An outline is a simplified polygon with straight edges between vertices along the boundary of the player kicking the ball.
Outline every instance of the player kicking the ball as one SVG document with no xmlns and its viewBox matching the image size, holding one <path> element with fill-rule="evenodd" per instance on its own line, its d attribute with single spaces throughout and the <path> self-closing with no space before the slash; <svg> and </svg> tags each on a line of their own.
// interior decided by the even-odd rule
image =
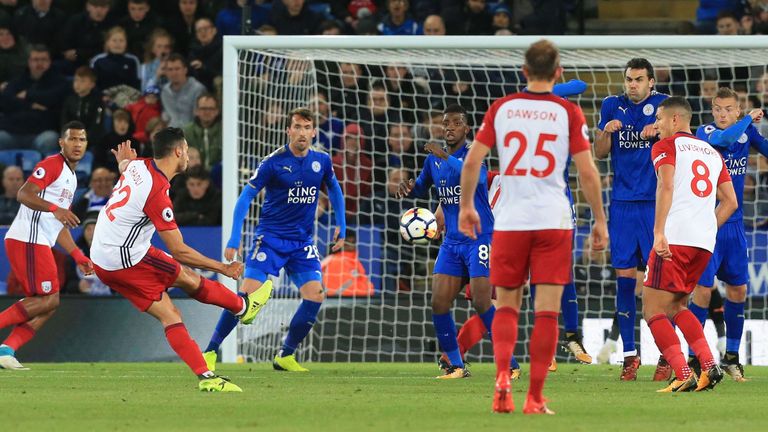
<svg viewBox="0 0 768 432">
<path fill-rule="evenodd" d="M 167 128 L 157 133 L 153 140 L 154 159 L 137 159 L 129 141 L 119 145 L 116 153 L 121 176 L 110 198 L 99 214 L 94 233 L 91 254 L 96 274 L 100 280 L 125 297 L 138 309 L 156 318 L 164 328 L 169 345 L 199 378 L 200 391 L 237 392 L 243 391 L 226 378 L 216 376 L 209 370 L 197 345 L 188 332 L 177 309 L 166 292 L 169 287 L 178 287 L 200 302 L 219 306 L 238 316 L 243 323 L 251 323 L 260 307 L 253 295 L 246 298 L 237 295 L 218 282 L 201 277 L 187 266 L 209 270 L 236 279 L 241 275 L 243 266 L 238 262 L 226 264 L 208 258 L 186 245 L 174 219 L 173 207 L 169 196 L 170 180 L 178 174 L 186 170 L 188 163 L 188 145 L 180 128 Z M 172 255 L 151 246 L 150 241 L 156 230 Z"/>
<path fill-rule="evenodd" d="M 491 283 L 496 286 L 498 308 L 492 325 L 494 352 L 497 369 L 493 411 L 503 413 L 514 412 L 511 390 L 509 364 L 517 340 L 519 311 L 522 303 L 523 287 L 527 279 L 538 287 L 535 305 L 535 321 L 530 344 L 530 385 L 523 412 L 527 414 L 552 414 L 542 393 L 545 379 L 558 342 L 558 318 L 563 286 L 571 280 L 573 223 L 571 206 L 565 193 L 566 185 L 564 175 L 570 155 L 576 165 L 585 196 L 595 217 L 592 233 L 593 250 L 602 250 L 607 244 L 607 225 L 602 203 L 599 174 L 592 158 L 586 122 L 579 106 L 552 94 L 554 83 L 562 73 L 557 46 L 544 39 L 531 45 L 526 52 L 523 72 L 529 82 L 527 91 L 506 96 L 494 102 L 486 114 L 473 145 L 465 160 L 461 181 L 462 192 L 459 225 L 462 233 L 473 239 L 486 230 L 474 206 L 476 190 L 483 160 L 495 144 L 499 154 L 501 173 L 501 194 L 496 205 L 500 207 L 499 217 L 495 221 L 491 254 Z"/>
<path fill-rule="evenodd" d="M 691 135 L 690 124 L 692 113 L 690 105 L 684 98 L 672 97 L 662 102 L 657 110 L 655 127 L 661 139 L 652 147 L 652 160 L 658 177 L 654 229 L 654 245 L 649 257 L 643 292 L 643 314 L 658 347 L 675 372 L 675 379 L 662 392 L 699 391 L 712 388 L 723 379 L 723 371 L 716 363 L 705 338 L 702 327 L 694 314 L 687 308 L 688 298 L 707 265 L 714 249 L 718 227 L 725 223 L 739 206 L 728 171 L 720 154 L 707 143 Z M 699 360 L 702 371 L 699 379 L 688 366 L 681 351 L 680 343 L 670 320 L 676 324 Z"/>
</svg>

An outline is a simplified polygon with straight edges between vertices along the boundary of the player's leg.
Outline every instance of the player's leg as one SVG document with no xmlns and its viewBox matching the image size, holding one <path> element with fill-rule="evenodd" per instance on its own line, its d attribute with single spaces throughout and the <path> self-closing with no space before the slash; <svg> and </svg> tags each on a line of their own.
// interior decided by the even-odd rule
<svg viewBox="0 0 768 432">
<path fill-rule="evenodd" d="M 617 343 L 619 336 L 619 329 L 617 316 L 615 312 L 612 318 L 611 328 L 608 336 L 600 350 L 597 356 L 597 362 L 603 364 L 609 363 L 610 357 L 617 349 Z"/>
<path fill-rule="evenodd" d="M 726 298 L 724 302 L 723 314 L 725 323 L 726 339 L 725 355 L 723 357 L 722 364 L 725 371 L 735 380 L 740 382 L 747 381 L 744 377 L 743 367 L 740 362 L 739 355 L 740 344 L 743 332 L 745 317 L 746 285 L 735 285 L 726 284 Z"/>
<path fill-rule="evenodd" d="M 643 219 L 636 214 L 642 209 L 629 203 L 614 201 L 609 208 L 610 215 L 608 223 L 612 264 L 616 271 L 617 278 L 616 295 L 616 308 L 619 327 L 623 345 L 624 363 L 621 376 L 621 380 L 635 380 L 639 359 L 637 352 L 635 340 L 635 331 L 636 309 L 635 290 L 637 274 L 637 254 L 639 247 L 640 231 L 644 230 L 644 226 L 637 226 Z"/>
<path fill-rule="evenodd" d="M 37 332 L 48 320 L 55 313 L 55 309 L 46 313 L 39 315 L 24 323 L 16 325 L 0 346 L 0 369 L 25 370 L 29 370 L 16 359 L 15 354 L 20 348 L 31 340 Z"/>
<path fill-rule="evenodd" d="M 563 346 L 565 350 L 573 354 L 578 361 L 584 364 L 591 364 L 593 360 L 591 355 L 589 355 L 583 345 L 581 336 L 579 332 L 579 308 L 576 288 L 572 279 L 569 283 L 564 286 L 561 301 L 561 309 L 564 323 L 565 339 Z"/>
<path fill-rule="evenodd" d="M 724 319 L 724 304 L 723 299 L 718 289 L 713 289 L 710 302 L 709 315 L 715 327 L 718 339 L 717 345 L 717 349 L 722 360 L 722 358 L 725 352 L 726 344 L 726 335 Z"/>
<path fill-rule="evenodd" d="M 298 286 L 302 300 L 290 323 L 289 328 L 280 350 L 273 360 L 273 366 L 275 370 L 295 372 L 308 372 L 308 370 L 300 365 L 295 358 L 295 352 L 299 345 L 310 332 L 315 323 L 322 303 L 324 299 L 324 294 L 319 271 L 310 271 L 291 275 L 292 281 Z"/>
<path fill-rule="evenodd" d="M 231 383 L 227 379 L 215 376 L 209 369 L 196 343 L 190 336 L 182 320 L 181 315 L 166 293 L 162 293 L 161 299 L 151 304 L 146 312 L 157 319 L 165 329 L 165 335 L 170 346 L 199 379 L 199 390 L 204 391 L 213 391 L 236 392 L 242 391 L 239 387 Z"/>
<path fill-rule="evenodd" d="M 14 274 L 23 276 L 19 277 L 27 297 L 0 312 L 0 329 L 7 327 L 24 323 L 39 315 L 45 314 L 56 309 L 59 304 L 59 284 L 55 261 L 50 247 L 7 239 L 5 241 L 6 252 L 11 269 Z"/>
<path fill-rule="evenodd" d="M 432 318 L 436 336 L 441 349 L 448 358 L 450 365 L 443 375 L 437 378 L 463 378 L 469 376 L 469 372 L 465 367 L 458 343 L 456 326 L 451 311 L 455 299 L 462 286 L 463 277 L 439 273 L 435 273 L 433 277 L 431 305 L 432 309 Z M 440 253 L 443 257 L 441 267 L 445 265 L 445 255 L 442 247 Z M 473 289 L 473 298 L 477 295 Z M 436 271 L 440 268 L 436 265 Z"/>
<path fill-rule="evenodd" d="M 700 323 L 703 329 L 708 316 L 709 305 L 711 300 L 711 292 L 716 289 L 712 285 L 714 282 L 714 271 L 713 269 L 711 280 L 708 275 L 709 267 L 713 267 L 714 256 L 708 268 L 695 288 L 691 296 L 691 300 L 687 306 L 688 310 L 693 314 Z M 699 375 L 701 372 L 701 366 L 692 346 L 689 345 L 688 360 L 689 367 Z"/>
</svg>

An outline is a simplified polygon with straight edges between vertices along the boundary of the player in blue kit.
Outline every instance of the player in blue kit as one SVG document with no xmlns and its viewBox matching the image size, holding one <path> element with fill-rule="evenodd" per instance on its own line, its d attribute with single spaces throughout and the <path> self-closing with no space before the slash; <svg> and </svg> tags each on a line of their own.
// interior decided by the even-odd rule
<svg viewBox="0 0 768 432">
<path fill-rule="evenodd" d="M 464 363 L 458 346 L 456 326 L 451 313 L 453 302 L 464 284 L 464 280 L 469 278 L 473 305 L 489 333 L 495 310 L 491 302 L 491 287 L 489 279 L 490 246 L 494 220 L 487 194 L 487 168 L 483 165 L 475 202 L 482 221 L 483 232 L 479 234 L 477 240 L 473 240 L 458 231 L 458 214 L 461 191 L 460 184 L 462 161 L 469 150 L 469 143 L 466 138 L 469 131 L 465 109 L 458 105 L 454 104 L 445 108 L 443 123 L 448 153 L 437 144 L 431 143 L 424 147 L 430 154 L 424 162 L 424 167 L 416 181 L 402 182 L 400 188 L 400 196 L 425 197 L 432 185 L 436 187 L 441 208 L 445 216 L 446 233 L 436 261 L 432 289 L 432 317 L 438 342 L 450 361 L 450 365 L 440 379 L 462 378 L 471 376 Z"/>
<path fill-rule="evenodd" d="M 668 95 L 655 92 L 653 88 L 655 83 L 653 66 L 647 59 L 633 58 L 625 65 L 624 94 L 609 96 L 603 100 L 595 144 L 595 156 L 601 160 L 610 154 L 613 173 L 613 179 L 608 224 L 612 265 L 617 272 L 616 308 L 624 354 L 624 362 L 620 378 L 626 381 L 635 380 L 640 362 L 635 343 L 635 331 L 636 309 L 635 290 L 638 280 L 642 281 L 643 275 L 637 268 L 643 268 L 652 248 L 656 189 L 656 177 L 651 159 L 651 148 L 657 134 L 653 127 L 657 107 Z M 660 366 L 666 366 L 666 362 L 660 359 Z"/>
<path fill-rule="evenodd" d="M 268 275 L 277 276 L 281 268 L 285 269 L 291 280 L 299 289 L 302 301 L 292 319 L 281 349 L 273 361 L 273 369 L 296 372 L 309 371 L 297 362 L 294 351 L 311 330 L 324 298 L 319 255 L 314 242 L 314 222 L 319 192 L 323 184 L 327 187 L 328 194 L 336 219 L 333 252 L 343 248 L 346 228 L 344 202 L 342 191 L 333 171 L 331 159 L 328 154 L 310 148 L 315 135 L 314 114 L 306 108 L 297 108 L 289 113 L 290 122 L 287 132 L 289 143 L 264 158 L 243 190 L 235 206 L 232 231 L 225 252 L 225 259 L 234 260 L 239 248 L 244 221 L 251 204 L 261 189 L 267 189 L 261 210 L 253 247 L 245 260 L 244 282 L 240 289 L 246 293 L 259 292 L 262 306 L 268 299 L 273 287 Z M 204 356 L 209 367 L 213 370 L 220 344 L 237 323 L 233 315 L 226 313 L 221 316 Z"/>
<path fill-rule="evenodd" d="M 760 109 L 755 109 L 738 121 L 741 112 L 738 95 L 733 89 L 723 87 L 719 89 L 712 101 L 712 112 L 715 122 L 699 127 L 696 134 L 698 138 L 705 140 L 721 153 L 733 182 L 739 205 L 738 209 L 732 215 L 718 230 L 715 248 L 709 263 L 694 291 L 689 308 L 704 326 L 706 322 L 715 276 L 726 285 L 726 299 L 724 303 L 724 317 L 726 329 L 726 347 L 721 366 L 735 381 L 745 381 L 743 368 L 739 360 L 739 349 L 745 320 L 744 311 L 749 274 L 748 269 L 748 256 L 742 209 L 744 184 L 750 148 L 754 148 L 762 155 L 768 157 L 768 140 L 760 135 L 753 122 L 760 122 L 764 112 Z M 695 356 L 689 362 L 693 369 L 699 366 Z"/>
</svg>

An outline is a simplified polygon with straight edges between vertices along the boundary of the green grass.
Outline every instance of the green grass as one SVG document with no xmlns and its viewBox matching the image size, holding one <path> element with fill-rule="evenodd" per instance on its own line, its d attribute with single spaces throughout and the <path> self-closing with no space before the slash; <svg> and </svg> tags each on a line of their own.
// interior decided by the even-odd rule
<svg viewBox="0 0 768 432">
<path fill-rule="evenodd" d="M 473 378 L 449 381 L 435 381 L 436 366 L 429 364 L 306 364 L 312 371 L 307 374 L 277 373 L 267 364 L 224 365 L 219 370 L 243 388 L 244 394 L 206 394 L 196 391 L 196 380 L 181 363 L 138 363 L 126 364 L 99 363 L 95 364 L 30 364 L 31 371 L 0 371 L 0 431 L 76 431 L 86 432 L 106 430 L 217 431 L 229 430 L 288 431 L 469 431 L 493 430 L 598 431 L 608 430 L 653 432 L 713 430 L 768 431 L 768 368 L 747 367 L 748 383 L 734 383 L 728 378 L 713 391 L 704 393 L 655 394 L 662 385 L 650 381 L 652 367 L 641 367 L 639 382 L 618 382 L 619 366 L 582 366 L 563 364 L 548 380 L 545 391 L 556 416 L 523 416 L 521 412 L 527 386 L 527 367 L 523 366 L 524 376 L 513 388 L 517 412 L 510 415 L 495 415 L 490 413 L 493 383 L 492 364 L 473 365 Z"/>
</svg>

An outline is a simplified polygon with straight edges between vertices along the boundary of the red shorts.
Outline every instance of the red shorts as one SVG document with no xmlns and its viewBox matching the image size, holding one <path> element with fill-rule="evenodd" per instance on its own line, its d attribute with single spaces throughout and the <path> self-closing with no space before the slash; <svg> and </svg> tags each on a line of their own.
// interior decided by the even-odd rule
<svg viewBox="0 0 768 432">
<path fill-rule="evenodd" d="M 655 251 L 651 251 L 648 261 L 648 267 L 645 275 L 644 286 L 675 293 L 682 293 L 691 294 L 707 266 L 711 257 L 711 252 L 697 247 L 676 245 L 669 245 L 672 256 L 671 261 L 666 261 L 659 257 Z"/>
<path fill-rule="evenodd" d="M 468 300 L 472 300 L 471 286 L 468 282 L 465 286 L 465 299 Z M 496 298 L 496 290 L 494 286 L 491 287 L 492 290 L 491 295 L 492 295 L 492 299 L 495 300 Z"/>
<path fill-rule="evenodd" d="M 24 242 L 13 239 L 5 239 L 5 247 L 11 270 L 21 283 L 26 296 L 46 296 L 59 292 L 59 283 L 56 264 L 51 247 L 44 245 Z"/>
<path fill-rule="evenodd" d="M 523 286 L 530 275 L 530 284 L 544 284 L 565 285 L 571 281 L 572 273 L 572 243 L 573 235 L 572 230 L 551 230 L 517 231 L 494 231 L 491 248 L 490 277 L 491 285 L 509 288 L 517 288 Z"/>
<path fill-rule="evenodd" d="M 158 301 L 162 298 L 162 294 L 176 281 L 181 270 L 181 265 L 166 253 L 152 246 L 138 264 L 126 269 L 111 271 L 105 270 L 94 264 L 95 273 L 102 282 L 125 297 L 138 309 L 144 313 L 153 303 Z"/>
</svg>

